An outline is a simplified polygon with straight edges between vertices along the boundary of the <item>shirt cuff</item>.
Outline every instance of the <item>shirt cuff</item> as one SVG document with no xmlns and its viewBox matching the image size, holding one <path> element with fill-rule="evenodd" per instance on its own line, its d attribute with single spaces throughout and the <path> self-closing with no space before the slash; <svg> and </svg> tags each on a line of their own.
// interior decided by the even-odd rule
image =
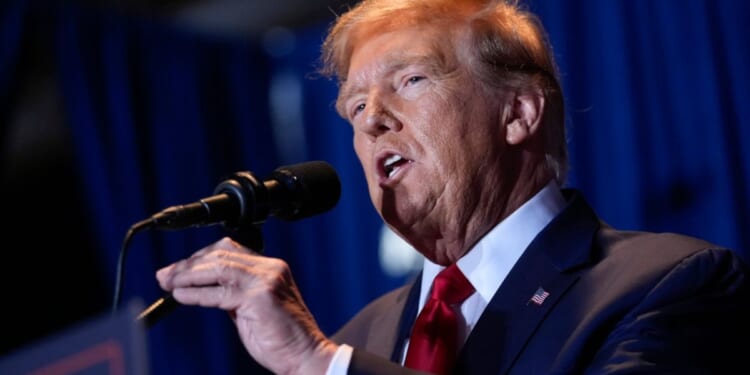
<svg viewBox="0 0 750 375">
<path fill-rule="evenodd" d="M 338 348 L 326 371 L 326 375 L 346 375 L 348 370 L 349 365 L 352 357 L 353 349 L 351 346 L 344 344 L 340 344 Z"/>
</svg>

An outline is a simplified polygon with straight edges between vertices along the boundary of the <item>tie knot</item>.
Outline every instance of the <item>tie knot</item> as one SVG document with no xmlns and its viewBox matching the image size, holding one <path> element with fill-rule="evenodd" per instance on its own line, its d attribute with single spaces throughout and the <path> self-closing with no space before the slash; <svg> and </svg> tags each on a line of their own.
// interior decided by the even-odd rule
<svg viewBox="0 0 750 375">
<path fill-rule="evenodd" d="M 449 304 L 457 304 L 462 302 L 471 295 L 474 291 L 473 287 L 460 270 L 455 263 L 440 272 L 433 281 L 433 287 L 431 297 L 441 300 Z"/>
</svg>

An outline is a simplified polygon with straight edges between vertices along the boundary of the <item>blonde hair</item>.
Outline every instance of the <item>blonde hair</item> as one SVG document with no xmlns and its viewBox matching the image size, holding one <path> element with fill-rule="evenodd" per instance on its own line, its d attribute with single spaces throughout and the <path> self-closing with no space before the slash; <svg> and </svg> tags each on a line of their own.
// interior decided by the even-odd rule
<svg viewBox="0 0 750 375">
<path fill-rule="evenodd" d="M 331 26 L 322 46 L 322 73 L 326 76 L 336 78 L 339 84 L 345 81 L 353 48 L 369 36 L 412 26 L 439 26 L 448 32 L 458 30 L 457 26 L 466 26 L 470 34 L 470 50 L 473 55 L 468 67 L 478 80 L 489 87 L 525 90 L 541 89 L 546 100 L 543 121 L 546 162 L 560 184 L 564 182 L 568 167 L 563 98 L 558 71 L 545 29 L 536 15 L 523 9 L 517 0 L 363 0 L 350 10 L 339 16 Z"/>
</svg>

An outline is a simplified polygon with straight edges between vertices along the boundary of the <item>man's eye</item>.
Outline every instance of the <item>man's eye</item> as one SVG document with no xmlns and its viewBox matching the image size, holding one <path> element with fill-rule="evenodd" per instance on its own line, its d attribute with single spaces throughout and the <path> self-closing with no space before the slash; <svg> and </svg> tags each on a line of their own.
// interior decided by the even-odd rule
<svg viewBox="0 0 750 375">
<path fill-rule="evenodd" d="M 426 78 L 422 76 L 411 76 L 413 77 L 409 77 L 407 81 L 407 85 L 416 83 Z"/>
<path fill-rule="evenodd" d="M 352 113 L 352 118 L 359 114 L 361 112 L 365 109 L 365 103 L 360 103 L 353 108 Z"/>
</svg>

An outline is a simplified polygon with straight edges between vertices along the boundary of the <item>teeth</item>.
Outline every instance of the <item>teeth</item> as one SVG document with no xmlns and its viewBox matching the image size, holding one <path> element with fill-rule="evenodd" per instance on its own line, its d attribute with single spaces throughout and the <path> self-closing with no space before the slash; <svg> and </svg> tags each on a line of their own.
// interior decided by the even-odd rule
<svg viewBox="0 0 750 375">
<path fill-rule="evenodd" d="M 394 165 L 404 159 L 399 155 L 392 155 L 384 161 L 384 169 L 387 177 L 390 177 L 393 172 L 398 168 L 393 166 Z"/>
<path fill-rule="evenodd" d="M 392 155 L 392 156 L 387 159 L 386 159 L 384 163 L 386 167 L 388 167 L 393 164 L 397 162 L 403 158 L 399 155 Z"/>
</svg>

